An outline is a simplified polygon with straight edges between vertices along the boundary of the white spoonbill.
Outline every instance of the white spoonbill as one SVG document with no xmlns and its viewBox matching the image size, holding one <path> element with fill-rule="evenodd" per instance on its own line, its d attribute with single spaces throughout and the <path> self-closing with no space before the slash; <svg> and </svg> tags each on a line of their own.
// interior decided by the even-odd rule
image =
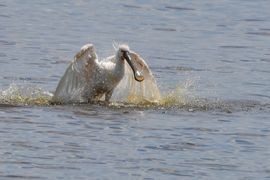
<svg viewBox="0 0 270 180">
<path fill-rule="evenodd" d="M 144 60 L 137 54 L 131 51 L 127 45 L 120 45 L 114 56 L 109 57 L 102 61 L 99 61 L 93 44 L 85 44 L 75 56 L 59 83 L 52 99 L 52 102 L 57 103 L 76 103 L 89 102 L 99 100 L 105 96 L 105 101 L 109 101 L 113 95 L 113 100 L 124 100 L 130 96 L 139 96 L 148 101 L 157 101 L 160 97 L 159 91 L 154 78 L 150 70 Z"/>
</svg>

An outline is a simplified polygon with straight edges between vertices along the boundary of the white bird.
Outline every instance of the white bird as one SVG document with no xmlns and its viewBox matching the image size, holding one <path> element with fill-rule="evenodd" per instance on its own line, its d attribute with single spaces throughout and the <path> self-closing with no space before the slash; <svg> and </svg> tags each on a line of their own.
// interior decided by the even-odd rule
<svg viewBox="0 0 270 180">
<path fill-rule="evenodd" d="M 144 60 L 137 54 L 131 51 L 127 45 L 120 45 L 114 56 L 109 57 L 102 61 L 99 61 L 93 44 L 85 44 L 75 56 L 59 83 L 52 99 L 52 102 L 57 103 L 76 103 L 89 102 L 99 100 L 105 96 L 105 101 L 109 101 L 112 96 L 114 100 L 121 100 L 125 101 L 128 97 L 133 96 L 139 97 L 147 101 L 153 102 L 158 100 L 160 98 L 160 94 L 154 78 L 150 70 Z"/>
</svg>

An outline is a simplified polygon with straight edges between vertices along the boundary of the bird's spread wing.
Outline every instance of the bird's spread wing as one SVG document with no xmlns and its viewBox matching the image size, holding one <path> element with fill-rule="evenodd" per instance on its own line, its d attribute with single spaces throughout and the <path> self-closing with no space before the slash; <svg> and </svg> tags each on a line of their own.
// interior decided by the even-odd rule
<svg viewBox="0 0 270 180">
<path fill-rule="evenodd" d="M 96 59 L 96 57 L 92 56 L 91 55 L 90 45 L 86 45 L 81 48 L 81 49 L 75 56 L 73 60 L 68 67 L 65 72 L 65 73 L 59 82 L 53 97 L 51 101 L 59 103 L 80 102 L 86 102 L 87 100 L 85 96 L 85 90 L 87 85 L 87 81 L 89 81 L 89 78 L 92 72 L 90 67 L 95 65 Z"/>
<path fill-rule="evenodd" d="M 139 82 L 134 79 L 134 75 L 132 70 L 129 65 L 125 61 L 125 74 L 123 78 L 115 89 L 113 95 L 112 100 L 118 100 L 135 103 L 148 102 L 154 103 L 159 101 L 160 99 L 160 92 L 155 79 L 151 71 L 146 63 L 143 58 L 139 56 L 140 55 L 134 52 L 130 52 L 131 59 L 134 63 L 134 64 L 139 71 L 143 72 L 144 76 L 144 81 L 140 82 Z"/>
</svg>

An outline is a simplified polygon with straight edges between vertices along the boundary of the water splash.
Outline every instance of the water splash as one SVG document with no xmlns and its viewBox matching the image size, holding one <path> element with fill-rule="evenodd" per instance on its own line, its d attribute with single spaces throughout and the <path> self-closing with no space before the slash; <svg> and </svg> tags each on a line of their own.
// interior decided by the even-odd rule
<svg viewBox="0 0 270 180">
<path fill-rule="evenodd" d="M 42 90 L 43 89 L 34 86 L 24 85 L 20 85 L 13 83 L 6 89 L 0 91 L 0 104 L 5 105 L 49 105 L 52 97 L 52 95 L 50 92 Z"/>
<path fill-rule="evenodd" d="M 208 110 L 220 111 L 230 113 L 236 111 L 248 111 L 257 107 L 259 109 L 265 109 L 270 110 L 270 104 L 261 104 L 260 102 L 243 100 L 229 100 L 207 99 L 199 98 L 196 94 L 196 88 L 194 80 L 188 80 L 181 84 L 172 90 L 163 93 L 157 101 L 150 101 L 146 99 L 139 95 L 131 94 L 126 98 L 126 101 L 116 100 L 108 104 L 103 101 L 96 102 L 97 105 L 106 106 L 113 108 L 130 108 L 134 109 L 138 108 L 147 109 L 147 108 L 154 109 L 183 109 L 191 112 L 196 111 L 210 111 Z M 35 86 L 24 85 L 20 85 L 13 83 L 5 90 L 0 90 L 0 105 L 1 107 L 33 105 L 44 106 L 52 105 L 51 101 L 53 94 L 47 91 Z"/>
<path fill-rule="evenodd" d="M 174 90 L 168 92 L 162 93 L 165 95 L 154 96 L 158 98 L 156 100 L 144 98 L 145 97 L 135 92 L 133 93 L 125 94 L 126 97 L 122 97 L 113 100 L 110 106 L 115 106 L 138 107 L 163 107 L 167 108 L 174 107 L 178 107 L 182 108 L 187 107 L 192 107 L 199 106 L 200 101 L 196 97 L 194 94 L 194 80 L 188 80 L 182 84 L 178 85 Z M 7 89 L 0 91 L 0 104 L 4 105 L 50 105 L 53 94 L 38 87 L 34 86 L 24 85 L 20 85 L 12 83 Z M 151 89 L 148 90 L 151 91 Z"/>
<path fill-rule="evenodd" d="M 189 79 L 182 83 L 178 85 L 172 90 L 166 91 L 162 93 L 159 99 L 156 99 L 156 101 L 144 99 L 143 96 L 137 95 L 132 94 L 128 96 L 126 101 L 124 103 L 116 102 L 112 103 L 111 106 L 116 107 L 129 107 L 146 108 L 169 109 L 182 109 L 186 110 L 190 112 L 199 111 L 219 111 L 229 113 L 236 111 L 248 111 L 258 106 L 262 108 L 266 105 L 262 105 L 260 102 L 245 100 L 230 100 L 212 99 L 202 98 L 197 95 L 196 92 L 198 90 L 196 84 L 196 79 Z"/>
<path fill-rule="evenodd" d="M 186 107 L 187 105 L 192 106 L 196 103 L 192 88 L 194 85 L 194 81 L 188 79 L 186 82 L 178 86 L 173 90 L 169 92 L 164 93 L 165 95 L 154 96 L 159 98 L 154 101 L 153 99 L 149 100 L 150 99 L 145 98 L 136 92 L 132 93 L 133 91 L 129 94 L 125 94 L 125 98 L 121 97 L 118 99 L 114 99 L 110 105 L 113 106 L 120 106 L 118 105 L 130 107 L 172 107 Z M 23 85 L 12 83 L 8 88 L 4 90 L 0 90 L 0 104 L 3 105 L 50 105 L 53 94 L 36 86 L 23 84 Z M 150 91 L 152 89 L 147 89 Z"/>
<path fill-rule="evenodd" d="M 177 85 L 172 91 L 166 92 L 166 94 L 162 96 L 162 97 L 159 102 L 159 105 L 167 107 L 176 106 L 185 106 L 189 104 L 193 104 L 196 100 L 195 91 L 195 81 L 190 79 L 188 79 L 182 84 Z"/>
<path fill-rule="evenodd" d="M 170 108 L 188 108 L 191 110 L 192 107 L 201 108 L 205 105 L 206 102 L 196 96 L 195 89 L 195 85 L 196 81 L 192 79 L 188 79 L 183 83 L 178 85 L 172 90 L 165 92 L 158 96 L 154 96 L 154 97 L 158 97 L 154 100 L 152 99 L 150 100 L 141 95 L 137 93 L 132 93 L 128 95 L 124 102 L 126 103 L 135 105 L 139 107 L 149 107 Z M 150 93 L 152 89 L 147 88 Z M 117 100 L 113 105 L 117 104 Z"/>
<path fill-rule="evenodd" d="M 124 106 L 131 107 L 129 106 L 136 107 L 165 107 L 180 106 L 184 106 L 189 103 L 191 103 L 191 99 L 193 99 L 191 95 L 190 90 L 193 85 L 193 81 L 186 81 L 186 82 L 174 89 L 174 90 L 163 94 L 165 95 L 158 97 L 160 98 L 155 100 L 157 101 L 153 101 L 153 99 L 149 100 L 145 98 L 139 94 L 135 93 L 125 94 L 122 96 L 128 96 L 116 99 L 109 105 L 113 106 L 120 106 L 118 105 Z M 35 86 L 29 85 L 22 85 L 11 83 L 8 88 L 0 91 L 0 104 L 3 105 L 50 105 L 53 94 L 41 88 Z"/>
</svg>

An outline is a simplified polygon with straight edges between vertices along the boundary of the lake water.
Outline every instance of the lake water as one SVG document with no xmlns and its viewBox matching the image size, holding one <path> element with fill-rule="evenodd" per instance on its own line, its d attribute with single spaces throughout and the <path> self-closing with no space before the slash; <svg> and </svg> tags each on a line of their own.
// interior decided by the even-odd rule
<svg viewBox="0 0 270 180">
<path fill-rule="evenodd" d="M 89 2 L 85 0 L 42 0 L 38 1 L 0 0 L 0 135 L 0 179 L 147 179 L 270 179 L 270 1 L 262 0 L 253 1 L 247 0 L 161 1 L 143 0 L 117 1 L 100 0 Z M 111 43 L 128 43 L 131 49 L 136 51 L 146 60 L 153 72 L 164 97 L 171 97 L 171 101 L 165 106 L 107 105 L 98 104 L 66 105 L 48 105 L 45 100 L 49 93 L 53 93 L 69 62 L 82 45 L 90 42 L 95 44 L 99 57 L 103 58 L 115 53 Z"/>
</svg>

